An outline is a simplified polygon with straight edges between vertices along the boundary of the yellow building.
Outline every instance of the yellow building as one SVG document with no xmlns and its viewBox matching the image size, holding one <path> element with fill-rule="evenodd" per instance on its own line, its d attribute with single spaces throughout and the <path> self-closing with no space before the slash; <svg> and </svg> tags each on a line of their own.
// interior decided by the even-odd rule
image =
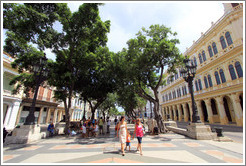
<svg viewBox="0 0 246 166">
<path fill-rule="evenodd" d="M 216 23 L 212 23 L 210 28 L 195 42 L 193 44 L 184 54 L 194 61 L 193 62 L 197 64 L 197 71 L 193 82 L 194 94 L 199 116 L 202 122 L 226 124 L 235 124 L 239 126 L 243 126 L 243 4 L 235 3 L 223 3 L 224 7 L 224 14 Z M 191 97 L 189 93 L 188 85 L 180 75 L 179 69 L 175 75 L 167 73 L 167 85 L 163 86 L 159 89 L 161 110 L 162 115 L 165 121 L 168 114 L 174 121 L 183 121 L 187 122 L 192 120 L 192 112 Z"/>
</svg>

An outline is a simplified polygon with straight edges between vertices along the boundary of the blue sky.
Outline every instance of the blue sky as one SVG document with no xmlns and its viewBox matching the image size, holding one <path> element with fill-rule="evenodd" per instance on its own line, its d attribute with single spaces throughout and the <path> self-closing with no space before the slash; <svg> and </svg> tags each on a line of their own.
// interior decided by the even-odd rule
<svg viewBox="0 0 246 166">
<path fill-rule="evenodd" d="M 151 25 L 156 24 L 162 24 L 166 26 L 171 28 L 171 30 L 178 33 L 177 37 L 180 41 L 180 45 L 177 45 L 181 52 L 181 53 L 185 52 L 186 48 L 191 46 L 194 41 L 198 40 L 201 35 L 201 32 L 206 32 L 210 27 L 212 22 L 216 22 L 223 15 L 224 11 L 223 5 L 221 1 L 189 1 L 185 2 L 179 1 L 159 1 L 153 2 L 149 1 L 129 2 L 131 1 L 110 2 L 104 1 L 105 5 L 100 7 L 100 16 L 103 21 L 110 20 L 111 22 L 110 32 L 108 35 L 108 41 L 107 45 L 111 51 L 116 52 L 121 51 L 123 47 L 127 47 L 126 43 L 130 38 L 134 38 L 136 33 L 143 27 L 147 28 Z M 68 1 L 68 5 L 73 13 L 74 12 L 77 11 L 82 2 L 77 1 L 71 2 Z M 47 57 L 55 60 L 55 56 L 50 50 L 46 50 Z"/>
<path fill-rule="evenodd" d="M 124 47 L 126 47 L 126 42 L 131 38 L 135 37 L 135 34 L 143 27 L 149 28 L 148 27 L 153 24 L 162 24 L 168 27 L 171 27 L 172 31 L 176 31 L 178 34 L 177 38 L 180 39 L 180 43 L 178 46 L 182 54 L 186 49 L 186 47 L 191 47 L 193 40 L 197 40 L 201 36 L 201 32 L 206 32 L 210 27 L 212 21 L 215 22 L 223 15 L 224 11 L 222 2 L 205 1 L 191 2 L 169 2 L 165 1 L 161 2 L 127 2 L 120 2 L 116 3 L 110 2 L 105 2 L 105 5 L 100 7 L 100 15 L 102 20 L 111 20 L 111 25 L 110 32 L 108 35 L 108 46 L 110 50 L 116 52 L 120 51 Z M 68 3 L 68 5 L 72 11 L 77 11 L 79 6 L 79 5 L 83 3 Z"/>
</svg>

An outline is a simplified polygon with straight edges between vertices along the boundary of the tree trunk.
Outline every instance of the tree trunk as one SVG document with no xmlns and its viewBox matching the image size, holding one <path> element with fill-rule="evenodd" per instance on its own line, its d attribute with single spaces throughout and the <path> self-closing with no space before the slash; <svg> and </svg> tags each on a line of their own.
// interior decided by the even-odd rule
<svg viewBox="0 0 246 166">
<path fill-rule="evenodd" d="M 65 100 L 64 102 L 65 110 L 65 124 L 66 122 L 64 132 L 67 136 L 69 134 L 68 131 L 70 124 L 70 116 L 69 111 L 70 107 L 69 109 Z"/>
<path fill-rule="evenodd" d="M 84 107 L 83 120 L 87 118 L 85 118 L 86 110 L 86 99 L 84 99 Z"/>
<path fill-rule="evenodd" d="M 160 115 L 159 108 L 159 103 L 158 102 L 154 102 L 154 113 L 155 117 L 154 117 L 157 123 L 158 127 L 160 133 L 166 133 L 166 128 L 162 120 L 161 113 Z"/>
<path fill-rule="evenodd" d="M 102 111 L 103 115 L 103 119 L 105 120 L 105 111 Z"/>
</svg>

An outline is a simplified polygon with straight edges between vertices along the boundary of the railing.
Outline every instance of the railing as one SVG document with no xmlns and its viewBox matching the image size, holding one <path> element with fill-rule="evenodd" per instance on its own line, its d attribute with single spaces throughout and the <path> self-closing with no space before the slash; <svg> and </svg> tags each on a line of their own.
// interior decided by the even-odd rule
<svg viewBox="0 0 246 166">
<path fill-rule="evenodd" d="M 11 94 L 13 93 L 9 90 L 4 89 L 3 92 L 4 92 L 3 95 L 13 97 L 17 97 L 21 98 L 21 95 L 23 94 Z"/>
</svg>

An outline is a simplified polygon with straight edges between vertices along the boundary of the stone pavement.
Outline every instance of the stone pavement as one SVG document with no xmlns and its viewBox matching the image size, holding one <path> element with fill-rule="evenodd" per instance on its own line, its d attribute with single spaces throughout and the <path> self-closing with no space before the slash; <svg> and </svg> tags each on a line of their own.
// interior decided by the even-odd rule
<svg viewBox="0 0 246 166">
<path fill-rule="evenodd" d="M 184 136 L 173 133 L 160 134 L 155 136 L 145 135 L 143 138 L 143 156 L 141 156 L 137 150 L 136 152 L 137 139 L 132 140 L 131 145 L 131 153 L 127 149 L 125 157 L 120 154 L 120 144 L 117 138 L 114 137 L 114 125 L 112 125 L 111 134 L 100 136 L 96 138 L 82 138 L 78 135 L 74 137 L 56 136 L 52 138 L 43 139 L 31 144 L 12 144 L 3 146 L 2 164 L 19 163 L 29 163 L 38 164 L 59 163 L 71 164 L 76 163 L 161 163 L 194 163 L 198 164 L 215 163 L 223 164 L 224 163 L 244 163 L 244 147 L 242 143 L 236 142 L 220 142 L 209 140 L 196 140 L 188 138 Z M 128 125 L 131 131 L 133 130 L 133 125 Z"/>
</svg>

